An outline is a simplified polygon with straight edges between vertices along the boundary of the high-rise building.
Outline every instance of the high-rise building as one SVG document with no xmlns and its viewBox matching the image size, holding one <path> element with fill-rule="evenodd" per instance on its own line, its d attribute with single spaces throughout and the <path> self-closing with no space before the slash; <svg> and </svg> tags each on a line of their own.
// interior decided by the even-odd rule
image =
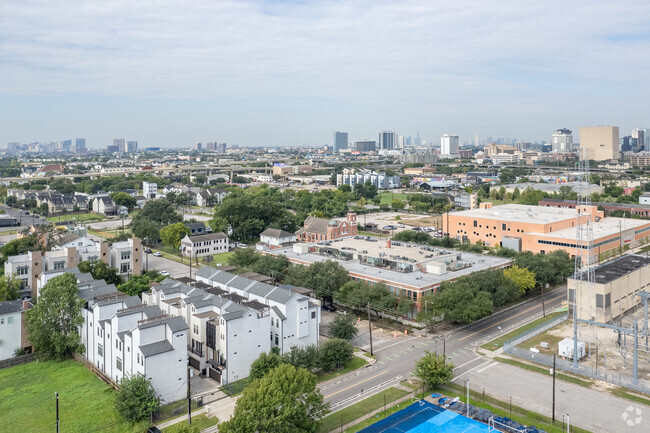
<svg viewBox="0 0 650 433">
<path fill-rule="evenodd" d="M 418 147 L 422 145 L 422 141 L 419 132 L 417 132 L 415 139 L 414 145 L 417 147 Z"/>
<path fill-rule="evenodd" d="M 128 153 L 133 153 L 137 151 L 138 146 L 138 142 L 136 141 L 127 141 L 126 144 L 126 149 Z"/>
<path fill-rule="evenodd" d="M 200 152 L 203 150 L 203 146 L 201 142 L 196 142 L 194 146 L 194 150 Z"/>
<path fill-rule="evenodd" d="M 358 141 L 355 143 L 355 147 L 356 151 L 363 152 L 372 152 L 376 150 L 376 142 L 373 140 L 361 140 L 363 141 Z"/>
<path fill-rule="evenodd" d="M 619 158 L 620 154 L 619 126 L 600 126 L 598 127 L 580 127 L 580 149 L 585 151 L 589 159 L 600 161 Z"/>
<path fill-rule="evenodd" d="M 123 139 L 114 139 L 113 142 L 113 146 L 117 146 L 118 148 L 118 152 L 125 152 L 125 143 L 126 145 L 125 139 L 121 138 Z"/>
<path fill-rule="evenodd" d="M 397 140 L 397 134 L 392 131 L 383 131 L 379 133 L 379 150 L 392 150 L 396 148 Z"/>
<path fill-rule="evenodd" d="M 552 137 L 551 143 L 553 152 L 560 153 L 570 152 L 572 148 L 573 144 L 573 140 L 572 131 L 566 128 L 562 128 L 555 131 Z"/>
<path fill-rule="evenodd" d="M 86 142 L 85 138 L 76 138 L 75 141 L 75 153 L 86 153 Z"/>
<path fill-rule="evenodd" d="M 444 134 L 441 138 L 441 158 L 457 158 L 459 154 L 459 137 L 454 135 Z"/>
<path fill-rule="evenodd" d="M 340 132 L 336 131 L 338 132 L 334 132 L 333 137 L 334 144 L 333 149 L 334 153 L 339 153 L 341 149 L 347 149 L 348 145 L 348 133 L 346 132 Z"/>
<path fill-rule="evenodd" d="M 620 151 L 623 152 L 627 152 L 631 151 L 630 140 L 633 137 L 629 136 L 625 136 L 620 138 Z"/>
<path fill-rule="evenodd" d="M 646 129 L 644 128 L 637 128 L 632 131 L 631 136 L 632 138 L 636 138 L 637 140 L 637 146 L 636 148 L 632 148 L 632 151 L 637 152 L 643 150 L 644 150 L 645 142 L 646 142 L 645 138 L 648 133 Z"/>
</svg>

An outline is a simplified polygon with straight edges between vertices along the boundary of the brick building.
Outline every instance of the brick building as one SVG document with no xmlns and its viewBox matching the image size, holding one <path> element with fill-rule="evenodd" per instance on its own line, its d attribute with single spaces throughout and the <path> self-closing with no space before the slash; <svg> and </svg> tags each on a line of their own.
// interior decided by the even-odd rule
<svg viewBox="0 0 650 433">
<path fill-rule="evenodd" d="M 348 211 L 346 221 L 339 221 L 313 217 L 309 217 L 305 220 L 303 228 L 299 229 L 296 233 L 297 240 L 305 242 L 309 242 L 338 239 L 338 238 L 358 235 L 358 229 L 356 220 L 357 216 L 355 212 Z"/>
</svg>

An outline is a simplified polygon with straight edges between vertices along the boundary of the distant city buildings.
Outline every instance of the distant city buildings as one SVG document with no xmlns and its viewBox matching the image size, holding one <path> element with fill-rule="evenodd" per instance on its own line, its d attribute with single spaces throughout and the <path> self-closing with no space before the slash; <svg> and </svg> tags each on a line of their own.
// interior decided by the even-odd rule
<svg viewBox="0 0 650 433">
<path fill-rule="evenodd" d="M 551 138 L 552 151 L 557 153 L 561 153 L 570 152 L 573 146 L 573 140 L 572 131 L 566 128 L 562 128 L 555 131 Z"/>
<path fill-rule="evenodd" d="M 392 131 L 383 131 L 379 133 L 379 150 L 392 150 L 396 148 L 397 138 L 397 134 Z"/>
<path fill-rule="evenodd" d="M 225 153 L 226 153 L 226 149 L 227 147 L 226 143 L 208 142 L 205 146 L 205 150 L 210 152 Z"/>
<path fill-rule="evenodd" d="M 592 160 L 601 161 L 620 158 L 620 151 L 619 126 L 599 126 L 597 127 L 580 127 L 580 149 L 585 151 L 588 158 Z"/>
<path fill-rule="evenodd" d="M 376 141 L 372 140 L 362 140 L 360 141 L 356 141 L 355 144 L 355 150 L 358 152 L 362 153 L 373 152 L 377 150 L 376 144 L 377 145 Z"/>
<path fill-rule="evenodd" d="M 354 188 L 355 184 L 364 184 L 368 182 L 379 189 L 390 189 L 400 187 L 400 175 L 390 176 L 386 175 L 386 173 L 367 170 L 356 171 L 355 169 L 344 169 L 342 174 L 337 174 L 337 186 L 344 185 L 349 185 Z"/>
<path fill-rule="evenodd" d="M 138 142 L 136 141 L 127 141 L 126 146 L 128 154 L 129 153 L 133 153 L 137 151 L 138 146 Z"/>
<path fill-rule="evenodd" d="M 114 139 L 113 142 L 113 147 L 117 147 L 117 152 L 123 153 L 126 149 L 126 144 L 125 139 L 121 138 L 122 139 Z"/>
<path fill-rule="evenodd" d="M 444 134 L 441 138 L 440 142 L 441 144 L 440 159 L 454 159 L 459 157 L 459 137 L 454 135 Z"/>
<path fill-rule="evenodd" d="M 333 139 L 334 145 L 333 150 L 335 153 L 339 153 L 341 149 L 347 149 L 348 145 L 348 133 L 346 132 L 340 132 L 336 131 L 338 132 L 334 132 L 334 136 Z"/>
</svg>

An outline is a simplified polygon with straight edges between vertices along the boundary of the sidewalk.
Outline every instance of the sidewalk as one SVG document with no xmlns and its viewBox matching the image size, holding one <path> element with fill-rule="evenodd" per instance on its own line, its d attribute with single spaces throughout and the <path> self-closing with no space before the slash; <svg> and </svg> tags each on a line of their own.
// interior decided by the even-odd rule
<svg viewBox="0 0 650 433">
<path fill-rule="evenodd" d="M 228 420 L 232 417 L 235 408 L 236 402 L 239 396 L 235 397 L 225 397 L 212 403 L 208 404 L 200 409 L 192 412 L 192 416 L 203 414 L 210 418 L 216 417 L 221 422 Z M 188 418 L 187 414 L 155 425 L 160 429 L 162 429 L 187 420 Z"/>
</svg>

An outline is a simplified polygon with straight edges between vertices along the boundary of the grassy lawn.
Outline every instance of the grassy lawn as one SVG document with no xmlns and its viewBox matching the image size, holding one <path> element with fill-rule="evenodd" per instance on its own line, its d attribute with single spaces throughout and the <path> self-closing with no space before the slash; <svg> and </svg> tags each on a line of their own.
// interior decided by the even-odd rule
<svg viewBox="0 0 650 433">
<path fill-rule="evenodd" d="M 563 433 L 562 416 L 556 411 L 556 421 L 553 425 L 551 418 L 514 405 L 510 406 L 509 402 L 501 401 L 489 396 L 485 396 L 478 392 L 470 391 L 470 404 L 476 407 L 487 409 L 500 416 L 504 416 L 512 419 L 524 425 L 530 426 L 532 425 L 549 433 Z M 455 384 L 447 384 L 442 393 L 448 397 L 458 397 L 464 404 L 466 401 L 466 394 L 463 387 Z M 589 431 L 571 426 L 571 431 L 577 433 L 589 433 Z M 511 406 L 512 412 L 509 411 Z"/>
<path fill-rule="evenodd" d="M 53 216 L 47 217 L 46 219 L 51 222 L 66 221 L 70 221 L 74 220 L 80 222 L 94 222 L 104 220 L 105 216 L 99 214 L 87 213 L 83 213 L 81 214 L 64 214 Z"/>
<path fill-rule="evenodd" d="M 481 348 L 492 351 L 494 351 L 499 348 L 503 347 L 503 343 L 508 341 L 523 333 L 557 317 L 564 315 L 566 315 L 566 312 L 552 312 L 554 313 L 547 314 L 546 317 L 542 317 L 531 322 L 506 334 L 501 335 L 496 339 L 482 345 Z"/>
<path fill-rule="evenodd" d="M 0 370 L 0 413 L 2 413 L 2 431 L 47 432 L 54 432 L 56 416 L 54 392 L 59 392 L 60 421 L 61 431 L 65 432 L 80 431 L 92 431 L 101 429 L 102 433 L 142 433 L 147 425 L 132 425 L 121 420 L 114 409 L 115 392 L 81 364 L 72 360 L 60 362 L 34 362 L 6 369 Z"/>
<path fill-rule="evenodd" d="M 634 394 L 629 392 L 624 388 L 619 387 L 619 388 L 613 390 L 611 393 L 619 397 L 642 404 L 650 406 L 650 399 Z"/>
<path fill-rule="evenodd" d="M 198 428 L 199 431 L 215 425 L 219 422 L 218 418 L 214 417 L 209 419 L 205 414 L 200 414 L 202 415 L 192 416 L 191 426 Z M 162 429 L 163 432 L 174 432 L 178 425 L 174 425 L 166 428 Z M 184 421 L 178 424 L 186 424 L 188 421 Z"/>
<path fill-rule="evenodd" d="M 223 391 L 230 396 L 235 396 L 242 393 L 244 390 L 251 382 L 250 377 L 249 377 L 233 382 L 220 388 Z"/>
<path fill-rule="evenodd" d="M 226 265 L 228 260 L 234 253 L 232 252 L 223 252 L 225 253 L 221 253 L 213 255 L 213 260 L 215 261 L 207 263 L 209 265 L 214 265 L 219 264 Z"/>
<path fill-rule="evenodd" d="M 394 401 L 410 393 L 408 391 L 392 387 L 380 393 L 374 395 L 342 410 L 324 417 L 321 421 L 320 433 L 324 433 L 329 432 L 343 425 L 353 421 L 373 411 L 383 407 L 384 403 L 384 395 L 386 403 Z M 378 420 L 373 419 L 372 423 Z M 407 406 L 405 402 L 404 407 Z"/>
<path fill-rule="evenodd" d="M 11 230 L 7 231 L 2 231 L 0 232 L 0 236 L 13 235 L 17 234 L 17 231 L 19 230 Z"/>
<path fill-rule="evenodd" d="M 504 363 L 522 368 L 531 371 L 550 376 L 550 367 L 534 365 L 522 362 L 515 360 L 498 357 L 496 357 L 495 360 Z M 556 378 L 563 381 L 573 383 L 585 387 L 590 388 L 593 383 L 591 380 L 586 380 L 570 375 L 562 373 L 557 373 Z"/>
<path fill-rule="evenodd" d="M 369 236 L 380 237 L 383 236 L 379 233 L 367 231 L 359 231 L 359 235 L 365 236 Z M 387 235 L 382 235 L 385 236 L 389 236 Z"/>
<path fill-rule="evenodd" d="M 382 194 L 381 192 L 381 199 L 380 204 L 386 204 L 390 205 L 392 201 L 393 200 L 398 199 L 403 201 L 406 202 L 408 194 L 404 193 L 392 193 L 388 192 L 388 193 L 383 192 Z"/>
<path fill-rule="evenodd" d="M 356 356 L 344 366 L 344 368 L 330 372 L 324 373 L 318 373 L 318 382 L 324 382 L 345 374 L 362 367 L 366 365 L 368 361 Z"/>
</svg>

